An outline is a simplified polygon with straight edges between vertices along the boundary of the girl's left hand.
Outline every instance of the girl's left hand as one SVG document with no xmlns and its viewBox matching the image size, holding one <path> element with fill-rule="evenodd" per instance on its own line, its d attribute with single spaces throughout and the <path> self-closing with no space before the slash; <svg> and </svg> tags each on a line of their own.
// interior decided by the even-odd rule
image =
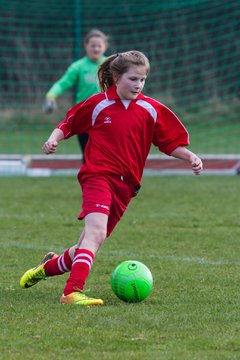
<svg viewBox="0 0 240 360">
<path fill-rule="evenodd" d="M 45 142 L 42 148 L 43 152 L 46 154 L 50 154 L 55 153 L 56 149 L 57 149 L 58 143 L 57 141 L 53 141 L 47 140 L 49 141 Z"/>
<path fill-rule="evenodd" d="M 200 175 L 203 169 L 203 165 L 202 160 L 197 156 L 195 154 L 191 161 L 192 168 L 192 172 L 193 171 L 195 175 Z"/>
</svg>

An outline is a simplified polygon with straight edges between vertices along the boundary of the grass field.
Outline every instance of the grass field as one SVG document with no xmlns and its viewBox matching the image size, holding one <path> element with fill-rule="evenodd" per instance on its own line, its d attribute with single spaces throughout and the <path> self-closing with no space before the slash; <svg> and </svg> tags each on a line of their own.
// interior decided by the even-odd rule
<svg viewBox="0 0 240 360">
<path fill-rule="evenodd" d="M 22 290 L 19 286 L 19 279 L 24 271 L 38 263 L 45 252 L 52 250 L 59 252 L 75 243 L 82 225 L 76 218 L 81 202 L 80 190 L 75 178 L 67 177 L 35 178 L 18 177 L 0 178 L 1 268 L 1 359 L 26 360 L 54 359 L 165 360 L 207 360 L 240 359 L 240 314 L 239 271 L 240 209 L 239 205 L 240 181 L 238 176 L 215 177 L 174 176 L 144 178 L 142 192 L 134 199 L 118 227 L 99 252 L 86 286 L 90 295 L 103 297 L 105 306 L 87 308 L 60 305 L 59 300 L 67 275 L 51 278 L 30 289 Z M 110 286 L 110 274 L 120 261 L 134 259 L 144 262 L 151 270 L 155 282 L 150 297 L 138 304 L 127 304 L 120 301 L 112 292 Z"/>
</svg>

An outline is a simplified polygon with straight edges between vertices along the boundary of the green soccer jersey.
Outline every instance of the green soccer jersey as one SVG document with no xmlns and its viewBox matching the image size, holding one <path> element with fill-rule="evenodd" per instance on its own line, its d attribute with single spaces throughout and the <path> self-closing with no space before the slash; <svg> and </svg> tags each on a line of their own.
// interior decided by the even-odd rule
<svg viewBox="0 0 240 360">
<path fill-rule="evenodd" d="M 71 87 L 75 85 L 76 87 L 76 104 L 94 94 L 98 93 L 100 90 L 98 83 L 97 75 L 98 67 L 107 57 L 103 56 L 98 63 L 92 62 L 87 56 L 86 56 L 71 64 L 67 70 L 61 78 L 55 83 L 53 85 L 47 93 L 46 96 L 56 98 L 62 94 Z"/>
</svg>

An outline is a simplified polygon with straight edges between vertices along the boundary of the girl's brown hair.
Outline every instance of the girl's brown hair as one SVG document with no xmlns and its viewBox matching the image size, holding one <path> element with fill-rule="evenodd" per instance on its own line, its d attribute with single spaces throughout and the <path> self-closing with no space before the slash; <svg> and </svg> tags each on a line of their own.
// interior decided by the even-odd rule
<svg viewBox="0 0 240 360">
<path fill-rule="evenodd" d="M 148 58 L 140 51 L 134 50 L 110 56 L 99 66 L 98 75 L 100 88 L 104 91 L 112 85 L 114 84 L 113 74 L 120 76 L 129 70 L 132 65 L 142 66 L 146 66 L 146 75 L 150 70 L 150 66 Z"/>
<path fill-rule="evenodd" d="M 107 47 L 108 47 L 108 43 L 109 37 L 103 32 L 97 29 L 92 29 L 91 31 L 87 33 L 84 39 L 84 45 L 88 44 L 89 40 L 93 37 L 97 37 L 101 38 L 104 42 L 106 46 Z"/>
</svg>

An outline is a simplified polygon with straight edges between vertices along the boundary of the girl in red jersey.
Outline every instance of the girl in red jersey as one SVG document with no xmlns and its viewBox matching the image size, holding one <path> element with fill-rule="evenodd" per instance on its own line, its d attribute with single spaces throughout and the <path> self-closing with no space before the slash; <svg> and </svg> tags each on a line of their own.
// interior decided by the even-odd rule
<svg viewBox="0 0 240 360">
<path fill-rule="evenodd" d="M 99 94 L 94 95 L 70 109 L 66 117 L 54 130 L 43 146 L 44 154 L 50 154 L 55 152 L 60 141 L 82 133 L 88 133 L 89 139 L 85 152 L 85 162 L 78 173 L 78 179 L 82 189 L 82 210 L 78 217 L 85 220 L 85 226 L 77 244 L 65 251 L 62 255 L 58 256 L 54 253 L 48 253 L 37 267 L 29 270 L 23 275 L 20 281 L 21 287 L 25 288 L 33 286 L 40 280 L 49 276 L 59 275 L 71 271 L 63 293 L 60 299 L 61 303 L 85 305 L 96 305 L 103 304 L 102 300 L 89 297 L 82 292 L 96 253 L 105 240 L 109 236 L 124 213 L 130 201 L 140 188 L 144 165 L 152 143 L 163 153 L 188 162 L 194 174 L 200 175 L 203 167 L 201 159 L 185 147 L 190 143 L 187 131 L 175 114 L 165 106 L 152 98 L 143 95 L 142 91 L 150 68 L 149 62 L 145 55 L 138 51 L 129 51 L 124 53 L 110 56 L 100 66 L 98 73 L 99 81 L 103 91 Z"/>
</svg>

